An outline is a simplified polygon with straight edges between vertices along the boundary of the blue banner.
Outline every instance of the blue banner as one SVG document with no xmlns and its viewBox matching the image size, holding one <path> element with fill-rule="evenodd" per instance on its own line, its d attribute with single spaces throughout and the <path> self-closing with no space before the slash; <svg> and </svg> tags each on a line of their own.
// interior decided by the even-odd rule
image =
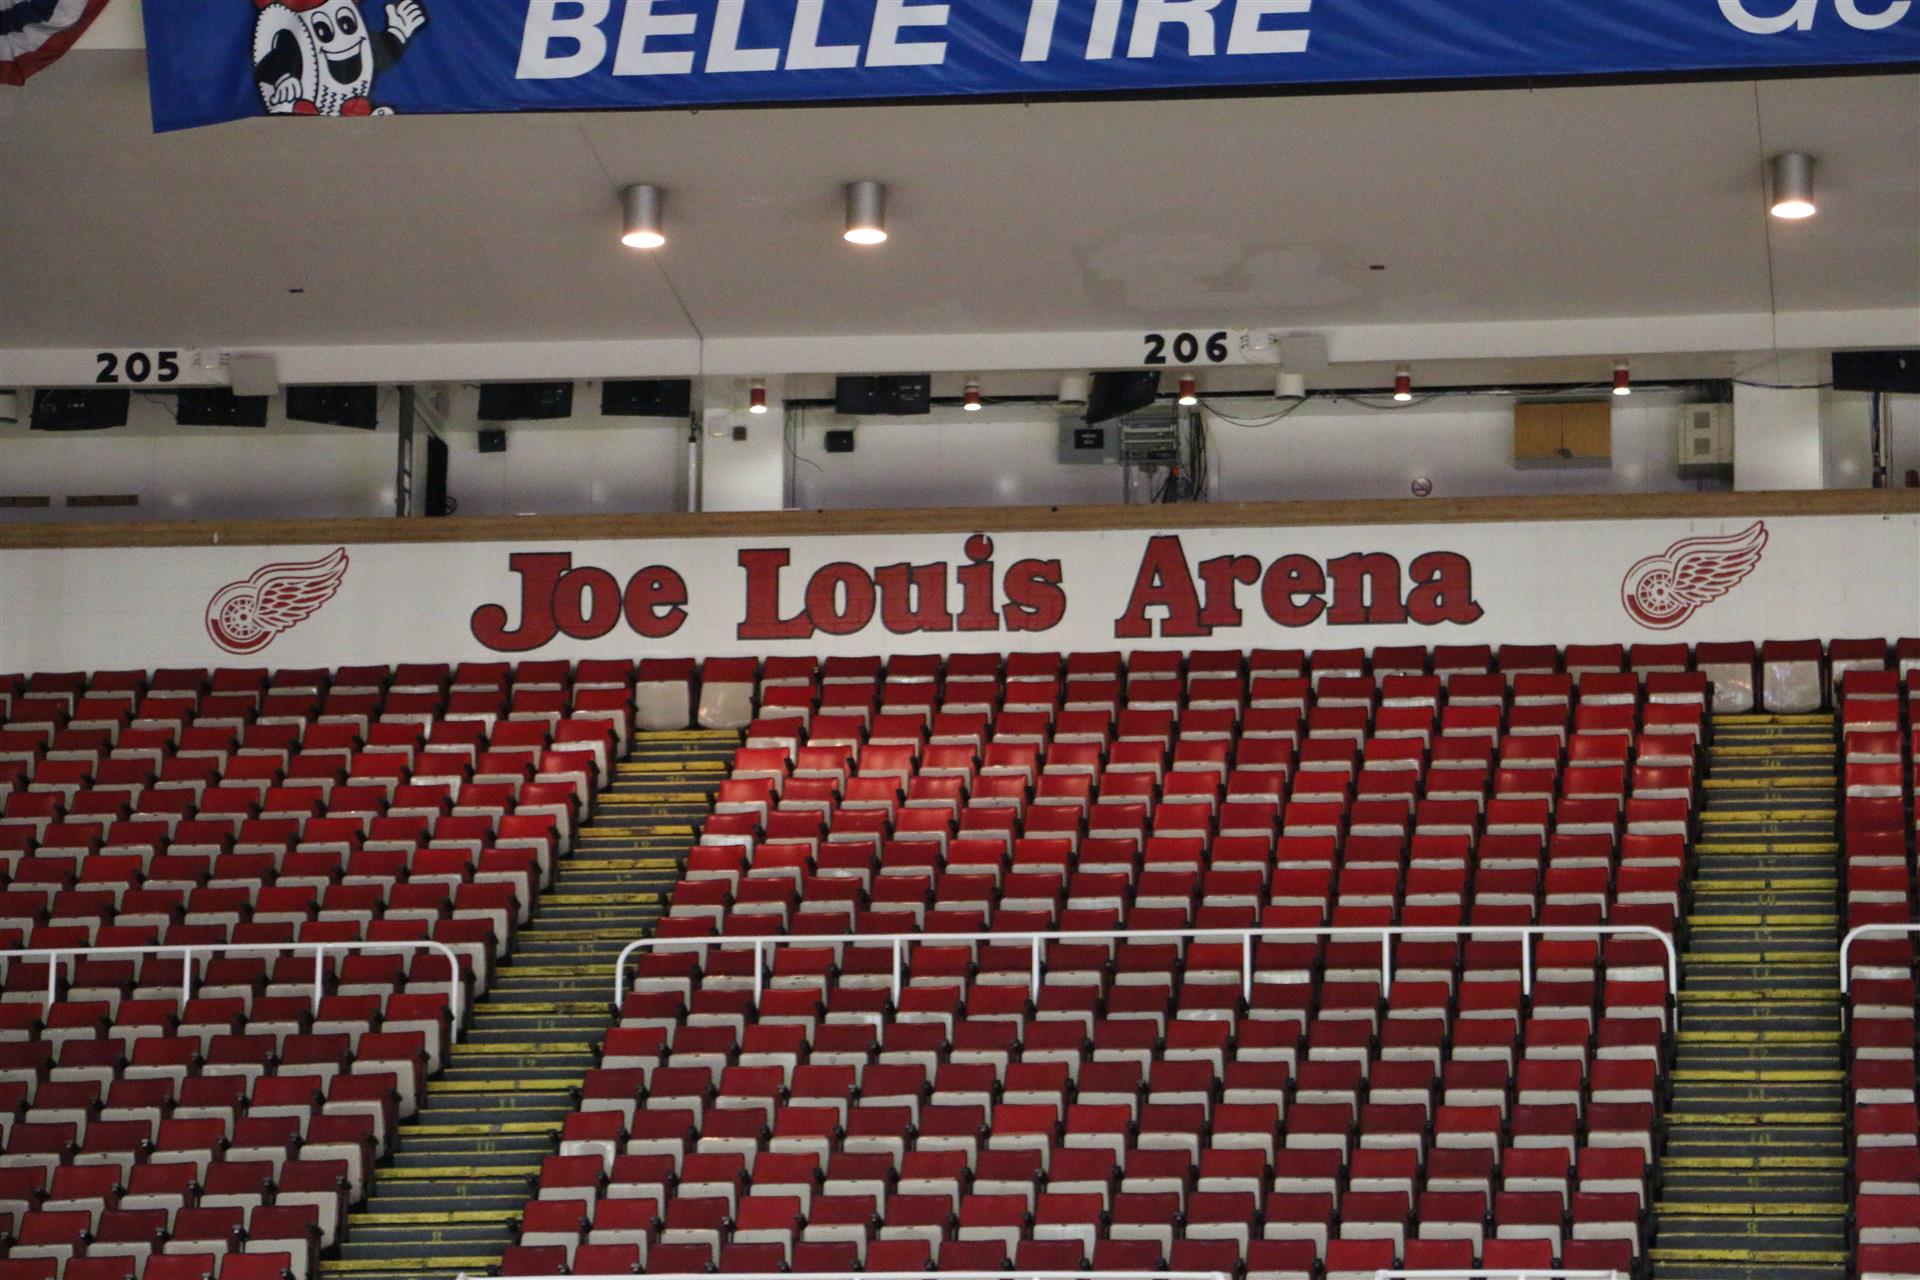
<svg viewBox="0 0 1920 1280">
<path fill-rule="evenodd" d="M 1920 0 L 192 0 L 145 0 L 154 128 L 164 131 L 259 115 L 350 115 L 649 108 L 892 99 L 1172 92 L 1290 86 L 1554 77 L 1669 75 L 1920 63 Z"/>
</svg>

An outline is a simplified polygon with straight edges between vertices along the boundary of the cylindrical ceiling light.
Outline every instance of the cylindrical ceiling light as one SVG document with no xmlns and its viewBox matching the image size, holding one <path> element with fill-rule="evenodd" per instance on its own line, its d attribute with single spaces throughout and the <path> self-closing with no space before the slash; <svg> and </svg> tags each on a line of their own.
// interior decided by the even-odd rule
<svg viewBox="0 0 1920 1280">
<path fill-rule="evenodd" d="M 980 387 L 977 381 L 969 381 L 965 386 L 962 406 L 964 411 L 971 412 L 980 412 L 983 406 Z"/>
<path fill-rule="evenodd" d="M 1084 407 L 1088 402 L 1090 394 L 1090 378 L 1085 374 L 1067 374 L 1062 377 L 1058 399 L 1062 405 Z"/>
<path fill-rule="evenodd" d="M 1303 374 L 1289 372 L 1281 372 L 1276 376 L 1275 395 L 1276 399 L 1297 401 L 1306 399 L 1306 380 Z"/>
<path fill-rule="evenodd" d="M 1412 390 L 1411 371 L 1408 365 L 1403 364 L 1396 367 L 1393 397 L 1394 401 L 1402 403 L 1410 402 L 1413 398 Z"/>
<path fill-rule="evenodd" d="M 768 412 L 768 403 L 767 390 L 764 381 L 755 380 L 750 387 L 748 412 L 755 415 L 762 415 Z"/>
<path fill-rule="evenodd" d="M 624 222 L 622 243 L 631 248 L 649 250 L 663 248 L 666 243 L 663 220 L 664 193 L 660 187 L 650 184 L 634 184 L 623 188 L 622 195 Z"/>
<path fill-rule="evenodd" d="M 1805 152 L 1786 152 L 1773 156 L 1771 163 L 1772 194 L 1771 213 L 1778 219 L 1796 220 L 1812 217 L 1817 211 L 1814 194 L 1814 158 Z"/>
<path fill-rule="evenodd" d="M 1630 369 L 1629 362 L 1623 359 L 1616 362 L 1613 378 L 1613 395 L 1623 397 L 1632 395 Z"/>
<path fill-rule="evenodd" d="M 1196 379 L 1191 375 L 1180 378 L 1178 404 L 1184 407 L 1191 407 L 1199 404 Z"/>
<path fill-rule="evenodd" d="M 886 215 L 887 188 L 880 182 L 869 180 L 850 182 L 846 188 L 847 217 L 844 238 L 851 243 L 863 246 L 878 245 L 887 242 Z"/>
</svg>

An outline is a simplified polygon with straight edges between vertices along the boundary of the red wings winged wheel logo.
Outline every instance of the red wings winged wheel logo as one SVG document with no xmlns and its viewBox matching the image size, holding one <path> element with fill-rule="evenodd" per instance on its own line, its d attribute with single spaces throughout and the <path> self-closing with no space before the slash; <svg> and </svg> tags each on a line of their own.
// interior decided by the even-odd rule
<svg viewBox="0 0 1920 1280">
<path fill-rule="evenodd" d="M 350 561 L 343 547 L 326 556 L 310 562 L 282 562 L 265 565 L 245 580 L 231 583 L 217 591 L 207 606 L 205 621 L 209 636 L 221 649 L 234 654 L 251 654 L 266 648 L 277 636 L 313 615 L 339 591 Z"/>
<path fill-rule="evenodd" d="M 1686 622 L 1698 609 L 1726 595 L 1757 568 L 1770 536 L 1763 522 L 1757 522 L 1741 532 L 1726 536 L 1687 538 L 1674 542 L 1663 554 L 1642 559 L 1627 571 L 1621 589 L 1621 601 L 1628 614 L 1639 624 L 1653 630 L 1670 630 Z"/>
</svg>

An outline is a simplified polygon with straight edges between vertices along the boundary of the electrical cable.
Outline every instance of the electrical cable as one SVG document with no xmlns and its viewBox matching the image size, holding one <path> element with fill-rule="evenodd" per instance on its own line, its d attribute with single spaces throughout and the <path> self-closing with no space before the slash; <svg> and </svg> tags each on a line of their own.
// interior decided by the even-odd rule
<svg viewBox="0 0 1920 1280">
<path fill-rule="evenodd" d="M 1250 429 L 1261 429 L 1272 426 L 1285 419 L 1305 406 L 1308 401 L 1303 398 L 1271 417 L 1255 420 L 1241 419 L 1222 412 L 1213 406 L 1203 402 L 1202 407 L 1205 413 L 1235 426 Z"/>
<path fill-rule="evenodd" d="M 803 456 L 799 453 L 796 439 L 797 435 L 804 431 L 806 410 L 801 408 L 790 411 L 795 420 L 790 426 L 798 429 L 788 429 L 783 432 L 786 450 L 789 456 L 795 463 L 807 465 L 823 476 L 827 474 L 824 468 L 814 461 Z"/>
<path fill-rule="evenodd" d="M 1355 404 L 1375 410 L 1392 411 L 1421 406 L 1442 398 L 1446 393 L 1437 391 L 1423 394 L 1409 402 L 1390 401 L 1383 403 L 1354 395 L 1338 394 L 1327 398 Z"/>
</svg>

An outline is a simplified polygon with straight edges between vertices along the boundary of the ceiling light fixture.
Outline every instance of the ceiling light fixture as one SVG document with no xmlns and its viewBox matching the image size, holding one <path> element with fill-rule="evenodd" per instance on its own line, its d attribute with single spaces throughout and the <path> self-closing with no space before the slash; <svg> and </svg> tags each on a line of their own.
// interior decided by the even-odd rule
<svg viewBox="0 0 1920 1280">
<path fill-rule="evenodd" d="M 1396 367 L 1394 386 L 1393 400 L 1400 403 L 1407 403 L 1413 400 L 1410 366 L 1403 364 Z"/>
<path fill-rule="evenodd" d="M 1814 158 L 1806 152 L 1786 152 L 1775 155 L 1771 162 L 1772 195 L 1771 212 L 1774 217 L 1789 220 L 1798 220 L 1813 217 L 1817 211 L 1814 194 Z"/>
<path fill-rule="evenodd" d="M 663 228 L 664 193 L 660 187 L 650 184 L 632 184 L 623 189 L 624 230 L 621 239 L 623 244 L 631 248 L 649 250 L 662 248 L 667 243 Z"/>
<path fill-rule="evenodd" d="M 1183 376 L 1179 382 L 1179 391 L 1178 404 L 1184 407 L 1191 407 L 1198 404 L 1197 385 L 1195 378 L 1191 376 Z"/>
<path fill-rule="evenodd" d="M 1629 362 L 1623 358 L 1615 363 L 1613 381 L 1613 395 L 1621 397 L 1632 395 Z"/>
<path fill-rule="evenodd" d="M 1277 375 L 1274 394 L 1277 399 L 1297 401 L 1306 399 L 1306 380 L 1304 375 L 1291 372 L 1282 372 Z"/>
<path fill-rule="evenodd" d="M 964 411 L 971 412 L 980 412 L 983 407 L 982 398 L 979 384 L 975 381 L 969 381 L 965 386 L 962 406 Z"/>
<path fill-rule="evenodd" d="M 1084 407 L 1088 402 L 1090 394 L 1090 378 L 1083 374 L 1067 374 L 1062 376 L 1058 399 L 1063 406 Z"/>
<path fill-rule="evenodd" d="M 886 215 L 887 187 L 880 182 L 869 180 L 850 182 L 846 188 L 847 217 L 844 238 L 851 243 L 863 246 L 879 245 L 887 242 Z"/>
<path fill-rule="evenodd" d="M 756 380 L 751 385 L 748 412 L 755 415 L 763 415 L 769 412 L 766 386 L 764 382 Z"/>
</svg>

